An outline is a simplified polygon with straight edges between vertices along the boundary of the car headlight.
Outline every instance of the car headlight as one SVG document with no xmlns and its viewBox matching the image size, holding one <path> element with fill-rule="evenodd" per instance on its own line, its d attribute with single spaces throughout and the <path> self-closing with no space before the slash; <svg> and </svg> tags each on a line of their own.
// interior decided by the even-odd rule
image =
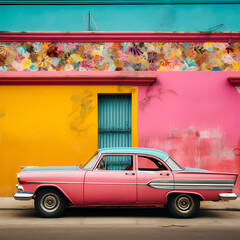
<svg viewBox="0 0 240 240">
<path fill-rule="evenodd" d="M 22 186 L 17 184 L 16 183 L 16 187 L 18 191 L 23 192 L 24 192 L 24 190 Z"/>
<path fill-rule="evenodd" d="M 20 183 L 20 177 L 18 172 L 17 174 L 17 178 L 19 185 Z"/>
</svg>

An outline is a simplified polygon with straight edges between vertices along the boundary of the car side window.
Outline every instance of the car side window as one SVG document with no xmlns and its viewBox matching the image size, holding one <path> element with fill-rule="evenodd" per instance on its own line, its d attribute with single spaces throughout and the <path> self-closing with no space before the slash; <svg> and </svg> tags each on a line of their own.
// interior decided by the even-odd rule
<svg viewBox="0 0 240 240">
<path fill-rule="evenodd" d="M 132 156 L 118 155 L 106 155 L 104 156 L 103 156 L 97 167 L 97 170 L 119 170 L 117 171 L 126 170 L 133 170 L 133 158 Z"/>
<path fill-rule="evenodd" d="M 139 155 L 137 159 L 138 159 L 138 170 L 141 171 L 156 171 L 167 170 L 166 166 L 159 160 L 155 159 L 155 158 L 143 156 Z"/>
</svg>

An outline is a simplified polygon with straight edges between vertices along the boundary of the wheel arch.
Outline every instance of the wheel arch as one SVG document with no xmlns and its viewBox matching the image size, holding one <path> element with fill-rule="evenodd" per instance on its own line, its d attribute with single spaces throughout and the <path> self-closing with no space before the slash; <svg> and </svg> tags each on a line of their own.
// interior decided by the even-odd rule
<svg viewBox="0 0 240 240">
<path fill-rule="evenodd" d="M 167 203 L 170 196 L 178 194 L 188 194 L 192 196 L 196 196 L 200 198 L 199 199 L 200 201 L 204 201 L 205 200 L 203 196 L 200 194 L 196 192 L 186 191 L 171 191 L 167 193 L 166 198 L 166 203 Z"/>
<path fill-rule="evenodd" d="M 37 195 L 38 192 L 42 189 L 53 189 L 58 190 L 61 194 L 62 192 L 62 195 L 66 198 L 69 203 L 72 203 L 72 201 L 69 197 L 64 191 L 64 190 L 60 188 L 60 187 L 56 185 L 45 184 L 43 185 L 39 185 L 36 189 L 34 193 L 34 196 Z"/>
</svg>

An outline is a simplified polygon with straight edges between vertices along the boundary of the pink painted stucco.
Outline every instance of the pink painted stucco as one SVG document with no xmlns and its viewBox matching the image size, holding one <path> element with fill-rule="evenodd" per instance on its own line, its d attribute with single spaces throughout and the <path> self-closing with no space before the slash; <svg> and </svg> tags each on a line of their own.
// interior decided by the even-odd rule
<svg viewBox="0 0 240 240">
<path fill-rule="evenodd" d="M 138 131 L 138 146 L 159 149 L 167 152 L 182 165 L 186 167 L 194 167 L 223 172 L 239 172 L 240 166 L 240 96 L 235 87 L 229 83 L 228 77 L 240 77 L 240 72 L 161 72 L 157 74 L 157 82 L 151 86 L 139 86 Z M 238 180 L 236 191 L 240 193 L 240 185 Z"/>
</svg>

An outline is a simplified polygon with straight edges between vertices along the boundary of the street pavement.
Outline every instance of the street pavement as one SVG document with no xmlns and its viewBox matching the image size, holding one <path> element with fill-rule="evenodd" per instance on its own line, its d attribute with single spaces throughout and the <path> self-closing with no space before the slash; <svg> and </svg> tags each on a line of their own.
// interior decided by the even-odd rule
<svg viewBox="0 0 240 240">
<path fill-rule="evenodd" d="M 150 240 L 161 239 L 165 240 L 172 239 L 192 239 L 196 240 L 205 239 L 213 239 L 224 240 L 228 239 L 235 240 L 240 240 L 240 200 L 224 202 L 205 202 L 201 203 L 201 208 L 198 214 L 195 218 L 187 219 L 180 219 L 172 218 L 166 209 L 162 208 L 83 208 L 71 207 L 67 209 L 63 217 L 52 219 L 46 219 L 37 217 L 33 205 L 33 201 L 22 202 L 4 198 L 0 198 L 0 240 L 28 240 L 76 239 L 90 240 L 94 239 L 101 240 L 125 240 L 129 239 L 134 240 Z"/>
<path fill-rule="evenodd" d="M 0 240 L 24 240 L 33 239 L 35 240 L 42 239 L 46 240 L 51 239 L 79 239 L 88 240 L 95 239 L 102 240 L 135 239 L 140 240 L 165 239 L 182 239 L 193 238 L 194 240 L 203 239 L 232 239 L 230 240 L 240 239 L 240 211 L 234 210 L 213 210 L 201 209 L 195 218 L 187 219 L 176 219 L 171 217 L 166 209 L 141 208 L 68 208 L 65 213 L 64 217 L 52 219 L 38 218 L 33 209 L 13 209 L 0 211 Z"/>
</svg>

